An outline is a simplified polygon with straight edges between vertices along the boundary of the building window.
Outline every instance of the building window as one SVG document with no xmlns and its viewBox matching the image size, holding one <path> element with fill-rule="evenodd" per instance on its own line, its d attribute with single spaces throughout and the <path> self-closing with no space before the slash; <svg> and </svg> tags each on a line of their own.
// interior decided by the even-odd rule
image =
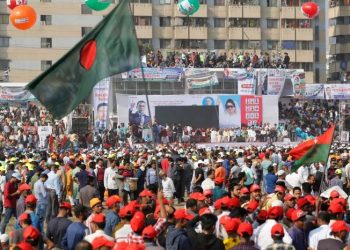
<svg viewBox="0 0 350 250">
<path fill-rule="evenodd" d="M 225 40 L 214 40 L 214 49 L 225 49 Z"/>
<path fill-rule="evenodd" d="M 0 47 L 9 47 L 9 42 L 10 38 L 8 37 L 0 37 Z"/>
<path fill-rule="evenodd" d="M 260 19 L 254 18 L 230 18 L 229 21 L 230 27 L 247 27 L 256 28 L 260 27 Z"/>
<path fill-rule="evenodd" d="M 195 49 L 207 49 L 207 44 L 206 40 L 192 40 L 191 38 L 190 43 L 190 48 Z M 188 40 L 186 39 L 177 39 L 179 40 L 175 40 L 175 46 L 177 49 L 181 49 L 188 48 Z"/>
<path fill-rule="evenodd" d="M 297 49 L 300 50 L 310 50 L 312 49 L 312 45 L 310 41 L 297 41 L 296 46 Z"/>
<path fill-rule="evenodd" d="M 139 16 L 134 16 L 134 22 L 136 26 L 150 26 L 151 24 L 151 17 Z"/>
<path fill-rule="evenodd" d="M 214 18 L 214 27 L 218 28 L 221 27 L 225 27 L 225 18 Z"/>
<path fill-rule="evenodd" d="M 207 27 L 207 18 L 192 18 L 191 26 L 194 27 Z"/>
<path fill-rule="evenodd" d="M 86 4 L 82 4 L 81 7 L 81 14 L 92 14 L 92 9 L 87 6 Z"/>
<path fill-rule="evenodd" d="M 52 25 L 52 16 L 50 15 L 41 15 L 40 17 L 40 21 L 41 25 Z"/>
<path fill-rule="evenodd" d="M 41 48 L 52 48 L 52 38 L 41 38 Z"/>
<path fill-rule="evenodd" d="M 230 40 L 229 43 L 229 49 L 235 50 L 236 49 L 240 49 L 240 40 Z"/>
<path fill-rule="evenodd" d="M 7 70 L 10 66 L 10 60 L 2 59 L 0 59 L 0 70 Z"/>
<path fill-rule="evenodd" d="M 225 6 L 225 0 L 214 0 L 214 5 L 217 6 Z"/>
<path fill-rule="evenodd" d="M 171 39 L 160 39 L 160 48 L 163 49 L 170 49 L 171 47 Z"/>
<path fill-rule="evenodd" d="M 9 24 L 9 15 L 7 14 L 0 14 L 0 24 Z"/>
<path fill-rule="evenodd" d="M 278 28 L 278 21 L 280 20 L 276 19 L 267 19 L 267 28 Z"/>
<path fill-rule="evenodd" d="M 278 49 L 279 41 L 273 40 L 268 40 L 267 43 L 267 49 L 270 50 L 276 50 Z"/>
<path fill-rule="evenodd" d="M 160 17 L 160 27 L 170 27 L 171 25 L 171 17 Z"/>
<path fill-rule="evenodd" d="M 81 36 L 83 37 L 84 36 L 92 30 L 92 27 L 82 27 L 81 30 Z"/>
<path fill-rule="evenodd" d="M 42 60 L 41 63 L 41 70 L 44 71 L 51 67 L 52 65 L 52 61 L 48 60 Z"/>
<path fill-rule="evenodd" d="M 291 40 L 293 41 L 288 41 L 289 40 L 285 41 L 282 41 L 282 48 L 284 49 L 291 50 L 295 50 L 296 48 L 296 46 L 295 41 Z"/>
<path fill-rule="evenodd" d="M 282 19 L 282 28 L 311 28 L 311 21 L 308 19 Z"/>
</svg>

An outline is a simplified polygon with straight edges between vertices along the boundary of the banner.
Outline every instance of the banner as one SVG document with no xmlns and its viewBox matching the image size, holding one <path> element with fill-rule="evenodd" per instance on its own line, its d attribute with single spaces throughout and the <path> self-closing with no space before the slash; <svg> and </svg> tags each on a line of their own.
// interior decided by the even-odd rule
<svg viewBox="0 0 350 250">
<path fill-rule="evenodd" d="M 240 80 L 247 79 L 247 78 L 251 79 L 255 77 L 256 71 L 254 68 L 249 69 L 237 68 L 224 68 L 224 79 L 235 79 Z"/>
<path fill-rule="evenodd" d="M 182 72 L 182 68 L 143 68 L 145 80 L 150 81 L 181 81 Z M 122 74 L 122 78 L 124 79 L 133 80 L 143 80 L 141 68 L 137 68 L 130 71 L 126 74 Z"/>
<path fill-rule="evenodd" d="M 303 69 L 290 69 L 286 71 L 286 77 L 290 79 L 292 83 L 293 87 L 293 89 L 294 97 L 297 98 L 301 99 L 302 98 L 305 96 L 305 84 L 306 86 L 305 79 L 305 74 Z"/>
<path fill-rule="evenodd" d="M 109 123 L 108 107 L 110 83 L 110 78 L 106 78 L 95 85 L 93 89 L 93 97 L 94 119 L 94 128 L 97 130 L 103 130 L 108 129 Z"/>
<path fill-rule="evenodd" d="M 0 87 L 0 100 L 5 101 L 26 101 L 35 100 L 35 97 L 28 91 L 21 87 Z"/>
<path fill-rule="evenodd" d="M 52 126 L 38 126 L 39 145 L 40 148 L 44 148 L 46 145 L 45 146 L 46 138 L 52 134 Z"/>
<path fill-rule="evenodd" d="M 305 84 L 305 91 L 304 98 L 307 99 L 324 99 L 324 84 Z"/>
<path fill-rule="evenodd" d="M 268 69 L 267 91 L 267 95 L 276 95 L 280 96 L 283 90 L 284 85 L 286 76 L 286 74 L 285 70 L 281 69 Z"/>
<path fill-rule="evenodd" d="M 186 69 L 185 71 L 185 75 L 186 83 L 189 89 L 203 88 L 206 87 L 217 85 L 219 82 L 217 77 L 216 72 L 211 72 L 210 69 L 206 68 L 202 68 L 200 69 L 196 68 L 192 68 L 190 69 Z"/>
<path fill-rule="evenodd" d="M 257 72 L 257 95 L 266 95 L 267 93 L 267 85 L 268 69 L 259 69 Z"/>
<path fill-rule="evenodd" d="M 262 124 L 263 117 L 262 102 L 262 96 L 241 96 L 241 125 L 250 127 L 251 126 L 261 126 Z"/>
<path fill-rule="evenodd" d="M 244 79 L 239 79 L 238 82 L 238 95 L 254 95 L 255 93 L 255 89 L 254 78 L 248 78 Z"/>
<path fill-rule="evenodd" d="M 325 95 L 327 100 L 331 99 L 342 100 L 346 99 L 350 99 L 350 84 L 325 84 L 324 89 L 325 87 Z"/>
</svg>

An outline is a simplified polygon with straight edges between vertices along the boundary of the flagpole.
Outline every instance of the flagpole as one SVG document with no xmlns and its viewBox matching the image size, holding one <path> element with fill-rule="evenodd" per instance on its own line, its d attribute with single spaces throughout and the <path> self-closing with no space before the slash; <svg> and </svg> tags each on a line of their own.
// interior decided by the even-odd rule
<svg viewBox="0 0 350 250">
<path fill-rule="evenodd" d="M 144 68 L 142 64 L 141 56 L 139 56 L 140 65 L 141 69 L 142 79 L 144 84 L 146 101 L 147 107 L 148 112 L 150 117 L 150 127 L 152 135 L 152 145 L 154 151 L 156 147 L 155 137 L 153 134 L 153 128 L 152 115 L 150 107 L 148 92 L 148 84 L 146 81 L 144 72 Z M 157 159 L 157 157 L 155 162 L 156 164 L 156 174 L 158 185 L 158 189 L 162 188 L 161 187 L 161 184 L 159 176 L 159 168 Z M 134 13 L 132 13 L 133 31 L 135 35 L 136 39 L 137 37 L 137 35 L 134 22 Z M 129 0 L 124 0 L 129 2 L 129 10 L 131 14 L 131 9 L 130 2 Z"/>
</svg>

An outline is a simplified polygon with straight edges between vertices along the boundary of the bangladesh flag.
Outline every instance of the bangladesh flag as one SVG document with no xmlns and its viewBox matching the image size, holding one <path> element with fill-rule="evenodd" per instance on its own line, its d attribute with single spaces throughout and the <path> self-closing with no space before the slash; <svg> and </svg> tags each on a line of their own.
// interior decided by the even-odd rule
<svg viewBox="0 0 350 250">
<path fill-rule="evenodd" d="M 27 85 L 26 87 L 53 115 L 55 119 L 59 119 L 70 113 L 79 104 L 88 97 L 94 86 L 101 80 L 107 77 L 120 73 L 128 71 L 134 68 L 140 67 L 140 56 L 133 21 L 130 10 L 128 0 L 121 0 L 119 4 L 90 32 L 80 40 L 77 44 L 52 66 Z"/>
<path fill-rule="evenodd" d="M 325 133 L 317 137 L 318 138 L 311 139 L 300 144 L 290 151 L 289 155 L 294 157 L 295 161 L 292 168 L 292 172 L 296 171 L 301 165 L 306 165 L 317 162 L 327 162 L 332 141 L 335 127 L 333 124 Z"/>
</svg>

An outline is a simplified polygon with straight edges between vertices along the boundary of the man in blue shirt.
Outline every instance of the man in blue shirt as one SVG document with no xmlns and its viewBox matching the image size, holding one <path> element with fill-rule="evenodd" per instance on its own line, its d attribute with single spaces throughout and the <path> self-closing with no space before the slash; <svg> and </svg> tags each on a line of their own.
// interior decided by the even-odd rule
<svg viewBox="0 0 350 250">
<path fill-rule="evenodd" d="M 120 221 L 120 219 L 118 215 L 119 209 L 119 203 L 121 202 L 121 198 L 115 194 L 107 199 L 106 204 L 109 209 L 107 213 L 106 214 L 106 222 L 105 226 L 104 231 L 107 235 L 112 236 L 112 232 L 117 225 Z"/>
<path fill-rule="evenodd" d="M 48 202 L 47 196 L 48 196 L 44 183 L 47 181 L 48 177 L 48 175 L 44 173 L 42 173 L 39 180 L 34 183 L 34 188 L 33 192 L 37 200 L 36 214 L 38 215 L 42 223 L 43 223 L 46 215 L 46 213 Z"/>
<path fill-rule="evenodd" d="M 88 208 L 81 205 L 77 205 L 74 210 L 74 213 L 76 218 L 76 222 L 71 223 L 68 227 L 65 235 L 63 238 L 62 242 L 62 246 L 64 250 L 74 250 L 76 245 L 87 235 L 88 228 L 85 226 L 84 221 L 87 219 L 88 215 Z"/>
<path fill-rule="evenodd" d="M 275 187 L 276 187 L 276 183 L 278 178 L 275 174 L 274 172 L 274 168 L 271 164 L 268 168 L 268 173 L 265 177 L 266 183 L 266 192 L 269 194 L 274 193 Z"/>
<path fill-rule="evenodd" d="M 297 250 L 303 250 L 307 249 L 307 241 L 306 234 L 304 230 L 304 226 L 306 217 L 306 213 L 299 209 L 297 209 L 292 213 L 291 218 L 293 222 L 293 226 L 290 228 L 289 232 L 290 236 L 292 239 L 292 244 L 295 248 Z"/>
<path fill-rule="evenodd" d="M 46 175 L 48 175 L 48 179 L 45 183 L 48 193 L 48 205 L 47 209 L 46 218 L 47 224 L 51 218 L 55 218 L 57 216 L 59 203 L 61 199 L 61 187 L 60 178 L 57 174 L 57 173 L 59 166 L 55 164 L 51 166 L 51 171 Z"/>
</svg>

